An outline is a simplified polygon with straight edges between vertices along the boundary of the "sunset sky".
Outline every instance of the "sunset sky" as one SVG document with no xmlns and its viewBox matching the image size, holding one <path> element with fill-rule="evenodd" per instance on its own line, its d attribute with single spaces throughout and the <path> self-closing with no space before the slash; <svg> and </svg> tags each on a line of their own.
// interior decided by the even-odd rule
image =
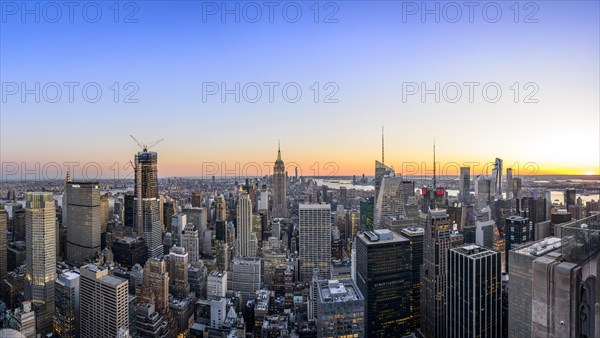
<svg viewBox="0 0 600 338">
<path fill-rule="evenodd" d="M 290 23 L 295 7 L 276 6 L 271 24 L 263 2 L 262 16 L 253 24 L 254 11 L 240 3 L 240 23 L 231 15 L 221 18 L 221 8 L 210 7 L 223 2 L 144 1 L 126 9 L 123 2 L 118 14 L 102 1 L 102 14 L 97 23 L 86 22 L 81 10 L 86 4 L 76 8 L 72 24 L 65 9 L 56 24 L 42 12 L 40 22 L 3 7 L 0 30 L 0 70 L 2 85 L 0 153 L 4 178 L 7 163 L 32 163 L 99 162 L 105 178 L 113 176 L 112 162 L 124 167 L 139 149 L 128 135 L 132 134 L 145 143 L 166 139 L 153 149 L 159 153 L 159 176 L 202 176 L 207 162 L 224 163 L 231 171 L 235 164 L 274 162 L 279 139 L 284 162 L 297 162 L 304 175 L 314 175 L 313 162 L 319 164 L 321 174 L 327 174 L 326 162 L 337 163 L 339 175 L 373 175 L 373 160 L 381 158 L 381 125 L 385 126 L 385 162 L 400 171 L 405 162 L 431 162 L 434 136 L 439 163 L 492 162 L 497 157 L 526 173 L 525 163 L 536 163 L 540 174 L 600 174 L 600 44 L 599 1 L 539 1 L 534 9 L 521 2 L 518 14 L 502 1 L 502 13 L 496 23 L 487 22 L 494 8 L 484 17 L 479 6 L 470 23 L 467 7 L 462 7 L 462 17 L 452 24 L 453 8 L 448 8 L 438 24 L 433 16 L 407 15 L 407 2 L 393 1 L 370 2 L 362 1 L 320 2 L 318 16 L 311 2 L 294 2 L 303 10 L 296 23 Z M 432 93 L 423 103 L 420 94 L 402 97 L 408 83 L 424 83 L 431 89 L 436 84 L 461 83 L 462 97 L 454 104 L 443 98 L 437 104 Z M 242 94 L 239 104 L 232 95 L 206 95 L 207 83 L 224 83 L 231 89 L 237 81 L 241 87 L 254 82 L 261 85 L 262 97 L 254 104 Z M 486 102 L 481 92 L 484 83 L 498 83 L 503 93 L 496 104 Z M 81 93 L 82 85 L 95 82 L 103 91 L 97 103 L 86 103 Z M 280 89 L 287 83 L 298 83 L 303 94 L 297 103 L 286 102 Z M 35 103 L 35 94 L 14 93 L 13 83 L 32 89 L 40 82 L 40 103 Z M 71 104 L 64 82 L 79 82 Z M 279 82 L 271 104 L 264 82 Z M 465 82 L 479 82 L 471 104 Z M 53 83 L 62 85 L 62 96 L 53 104 L 54 95 Z M 536 103 L 523 103 L 537 85 Z M 123 103 L 137 86 L 136 103 Z M 519 103 L 515 103 L 513 83 L 519 82 Z M 120 83 L 118 103 L 114 103 L 114 83 Z M 337 88 L 336 102 L 322 102 Z M 315 81 L 320 84 L 318 103 L 314 103 Z M 139 22 L 125 23 L 127 16 Z M 252 86 L 247 96 L 255 96 Z"/>
</svg>

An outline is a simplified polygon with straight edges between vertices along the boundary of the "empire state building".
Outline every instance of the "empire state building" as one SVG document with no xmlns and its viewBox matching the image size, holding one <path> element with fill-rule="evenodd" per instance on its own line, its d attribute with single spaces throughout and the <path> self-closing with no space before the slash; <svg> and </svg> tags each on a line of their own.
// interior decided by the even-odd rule
<svg viewBox="0 0 600 338">
<path fill-rule="evenodd" d="M 272 218 L 283 218 L 287 217 L 286 196 L 286 180 L 285 167 L 284 163 L 281 158 L 281 154 L 280 147 L 278 147 L 278 156 L 275 162 L 274 167 L 273 182 L 274 192 L 273 201 Z"/>
</svg>

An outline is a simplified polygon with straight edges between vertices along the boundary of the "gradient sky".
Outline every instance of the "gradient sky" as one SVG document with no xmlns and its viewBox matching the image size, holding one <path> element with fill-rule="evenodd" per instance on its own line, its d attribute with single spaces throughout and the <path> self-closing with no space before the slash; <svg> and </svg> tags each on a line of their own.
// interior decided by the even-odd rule
<svg viewBox="0 0 600 338">
<path fill-rule="evenodd" d="M 418 15 L 403 20 L 403 1 L 339 1 L 327 8 L 327 2 L 320 2 L 319 24 L 314 22 L 313 2 L 296 2 L 303 10 L 298 23 L 285 22 L 280 6 L 275 9 L 274 23 L 269 23 L 267 8 L 261 1 L 263 17 L 256 23 L 236 22 L 230 14 L 223 23 L 219 15 L 203 17 L 206 3 L 190 1 L 141 1 L 128 8 L 122 3 L 116 24 L 110 2 L 99 2 L 103 13 L 97 23 L 87 23 L 82 16 L 83 1 L 74 11 L 74 23 L 70 23 L 65 6 L 59 23 L 44 22 L 55 15 L 50 7 L 37 24 L 32 16 L 11 15 L 3 1 L 0 31 L 0 70 L 4 98 L 6 83 L 33 83 L 98 82 L 104 94 L 98 103 L 86 103 L 77 88 L 74 104 L 68 101 L 66 86 L 59 103 L 35 102 L 32 94 L 22 103 L 19 95 L 7 96 L 1 107 L 1 162 L 33 163 L 97 161 L 104 169 L 103 177 L 112 177 L 108 166 L 115 161 L 124 166 L 138 150 L 129 133 L 148 143 L 162 138 L 166 140 L 154 148 L 159 154 L 160 176 L 202 176 L 202 162 L 226 163 L 230 170 L 236 163 L 275 161 L 279 138 L 285 162 L 298 162 L 304 174 L 312 174 L 311 163 L 318 162 L 323 174 L 325 162 L 336 162 L 339 168 L 338 174 L 373 174 L 373 160 L 381 158 L 381 125 L 386 127 L 386 163 L 400 168 L 403 162 L 430 162 L 433 137 L 437 146 L 438 162 L 491 162 L 499 156 L 506 164 L 536 162 L 541 173 L 600 174 L 600 48 L 599 1 L 538 1 L 537 23 L 522 23 L 533 9 L 522 2 L 517 24 L 509 2 L 501 2 L 502 15 L 497 23 L 486 23 L 479 7 L 475 9 L 474 22 L 470 24 L 465 6 L 458 23 L 437 22 L 429 15 L 423 23 Z M 402 101 L 402 82 L 446 83 L 471 81 L 499 83 L 504 94 L 498 103 L 486 103 L 477 91 L 474 102 L 469 104 L 465 86 L 459 103 L 435 102 L 430 95 L 424 104 L 417 95 Z M 233 102 L 233 95 L 224 104 L 217 95 L 202 101 L 202 82 L 248 83 L 297 82 L 304 92 L 298 103 L 287 103 L 276 90 L 275 103 L 269 103 L 265 89 L 259 103 Z M 311 84 L 333 82 L 339 86 L 338 103 L 313 103 Z M 113 103 L 112 83 L 136 82 L 138 103 Z M 537 82 L 539 103 L 523 103 L 524 83 Z M 521 103 L 515 103 L 509 87 L 515 82 L 521 83 Z M 123 23 L 124 17 L 137 7 L 136 23 Z M 336 23 L 321 22 L 337 6 Z M 128 91 L 121 89 L 120 102 Z"/>
</svg>

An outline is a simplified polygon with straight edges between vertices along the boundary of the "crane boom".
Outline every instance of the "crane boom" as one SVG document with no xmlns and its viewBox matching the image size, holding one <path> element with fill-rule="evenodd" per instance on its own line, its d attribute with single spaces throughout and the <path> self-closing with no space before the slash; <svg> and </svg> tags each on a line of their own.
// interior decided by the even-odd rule
<svg viewBox="0 0 600 338">
<path fill-rule="evenodd" d="M 132 135 L 129 136 L 137 143 L 137 144 L 142 150 L 143 152 L 147 152 L 148 150 L 164 140 L 165 139 L 161 139 L 152 143 L 149 145 L 145 145 L 143 144 L 137 139 Z"/>
</svg>

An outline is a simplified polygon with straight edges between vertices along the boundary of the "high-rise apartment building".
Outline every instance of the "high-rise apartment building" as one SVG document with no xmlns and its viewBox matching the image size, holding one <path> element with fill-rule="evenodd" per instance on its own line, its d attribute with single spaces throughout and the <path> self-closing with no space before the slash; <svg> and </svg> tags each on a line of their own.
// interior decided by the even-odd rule
<svg viewBox="0 0 600 338">
<path fill-rule="evenodd" d="M 121 329 L 129 330 L 129 310 L 128 281 L 108 274 L 108 269 L 89 264 L 81 267 L 80 271 L 81 275 L 80 280 L 80 329 L 81 337 L 95 337 L 99 338 L 110 337 L 116 337 Z"/>
<path fill-rule="evenodd" d="M 278 150 L 278 155 L 274 165 L 273 178 L 273 192 L 272 215 L 273 218 L 283 218 L 287 217 L 286 188 L 286 178 L 285 165 L 281 158 L 281 152 L 279 147 Z"/>
<path fill-rule="evenodd" d="M 319 269 L 319 280 L 330 280 L 331 262 L 331 210 L 329 204 L 299 204 L 299 245 L 300 277 L 302 281 L 309 282 L 312 280 L 313 273 L 315 269 Z"/>
<path fill-rule="evenodd" d="M 54 314 L 55 301 L 54 292 L 54 281 L 56 277 L 56 253 L 57 249 L 56 220 L 55 204 L 52 193 L 39 192 L 27 193 L 26 226 L 26 261 L 27 265 L 25 279 L 25 297 L 30 300 L 36 313 L 37 333 L 46 334 L 52 332 L 52 318 Z"/>
<path fill-rule="evenodd" d="M 101 249 L 101 232 L 102 228 L 101 199 L 100 191 L 98 182 L 67 182 L 65 186 L 65 204 L 62 209 L 66 210 L 69 216 L 66 223 L 67 231 L 67 261 L 71 264 L 78 267 L 94 257 Z"/>
<path fill-rule="evenodd" d="M 445 337 L 449 338 L 462 337 L 479 337 L 502 338 L 502 326 L 501 257 L 500 253 L 477 245 L 470 244 L 449 250 L 448 255 L 447 289 L 446 294 L 447 301 L 446 318 L 446 332 Z"/>
<path fill-rule="evenodd" d="M 411 333 L 412 313 L 411 309 L 413 284 L 412 272 L 413 266 L 410 241 L 402 236 L 386 229 L 357 233 L 356 240 L 356 283 L 365 300 L 365 337 L 400 337 Z"/>
</svg>

